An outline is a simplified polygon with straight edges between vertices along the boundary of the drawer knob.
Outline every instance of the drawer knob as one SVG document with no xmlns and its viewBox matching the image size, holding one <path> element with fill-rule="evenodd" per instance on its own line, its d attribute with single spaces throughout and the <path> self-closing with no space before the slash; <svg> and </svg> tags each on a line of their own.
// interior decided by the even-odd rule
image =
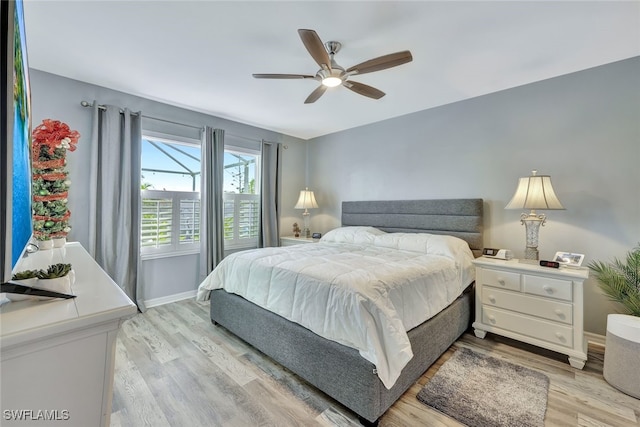
<svg viewBox="0 0 640 427">
<path fill-rule="evenodd" d="M 555 335 L 560 341 L 564 342 L 565 340 L 564 336 L 560 332 L 556 332 Z"/>
<path fill-rule="evenodd" d="M 493 315 L 489 315 L 488 318 L 491 323 L 495 323 L 496 321 L 495 317 Z"/>
<path fill-rule="evenodd" d="M 556 315 L 562 318 L 564 318 L 564 314 L 562 310 L 559 309 L 555 309 L 554 311 Z"/>
<path fill-rule="evenodd" d="M 492 295 L 491 294 L 488 298 L 491 303 L 495 303 L 496 302 L 496 298 Z"/>
<path fill-rule="evenodd" d="M 506 284 L 505 280 L 501 278 L 498 278 L 498 283 L 503 286 L 507 285 Z"/>
<path fill-rule="evenodd" d="M 555 291 L 554 290 L 551 286 L 547 285 L 544 285 L 543 288 L 543 290 L 550 294 L 551 294 Z"/>
</svg>

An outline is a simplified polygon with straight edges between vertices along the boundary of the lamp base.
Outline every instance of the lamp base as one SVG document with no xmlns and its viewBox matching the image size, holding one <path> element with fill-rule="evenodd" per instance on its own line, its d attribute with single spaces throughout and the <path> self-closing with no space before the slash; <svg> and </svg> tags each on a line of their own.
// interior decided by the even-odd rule
<svg viewBox="0 0 640 427">
<path fill-rule="evenodd" d="M 310 213 L 305 208 L 305 212 L 303 214 L 303 225 L 304 223 L 302 234 L 305 237 L 310 239 L 311 235 L 309 223 Z"/>
<path fill-rule="evenodd" d="M 521 223 L 525 225 L 526 233 L 526 247 L 524 255 L 524 259 L 537 261 L 539 258 L 539 253 L 537 249 L 538 245 L 539 228 L 544 225 L 546 221 L 546 216 L 543 214 L 536 214 L 533 209 L 529 214 L 523 213 L 521 216 Z"/>
<path fill-rule="evenodd" d="M 525 250 L 524 254 L 524 258 L 528 260 L 539 260 L 539 252 L 536 247 L 527 247 Z"/>
</svg>

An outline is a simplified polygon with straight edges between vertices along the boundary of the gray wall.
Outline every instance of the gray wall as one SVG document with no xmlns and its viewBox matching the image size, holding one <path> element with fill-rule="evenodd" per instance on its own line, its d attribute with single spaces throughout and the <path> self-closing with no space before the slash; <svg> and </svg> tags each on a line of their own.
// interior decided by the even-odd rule
<svg viewBox="0 0 640 427">
<path fill-rule="evenodd" d="M 207 125 L 224 129 L 229 134 L 257 140 L 264 139 L 275 142 L 281 142 L 288 148 L 283 151 L 282 223 L 286 225 L 283 234 L 289 234 L 289 224 L 299 219 L 299 212 L 293 209 L 298 193 L 305 185 L 306 141 L 258 128 L 150 100 L 78 81 L 31 69 L 30 74 L 32 97 L 33 127 L 37 126 L 46 118 L 63 121 L 81 134 L 76 152 L 69 153 L 67 158 L 71 184 L 69 199 L 72 230 L 68 237 L 70 241 L 77 241 L 86 246 L 88 242 L 88 210 L 89 190 L 88 185 L 91 124 L 91 110 L 80 105 L 83 100 L 91 102 L 95 99 L 101 104 L 111 104 L 129 108 L 133 111 L 142 111 L 144 115 L 200 126 Z M 145 261 L 142 268 L 142 275 L 145 288 L 145 299 L 154 299 L 195 290 L 199 282 L 197 256 L 182 256 L 173 259 L 163 258 Z M 199 138 L 198 130 L 143 119 L 143 129 L 177 134 Z"/>
<path fill-rule="evenodd" d="M 557 195 L 567 210 L 547 212 L 547 224 L 540 231 L 540 254 L 542 259 L 550 259 L 559 250 L 585 254 L 584 265 L 594 259 L 606 260 L 623 256 L 640 241 L 640 57 L 631 59 L 412 114 L 311 140 L 308 147 L 309 179 L 321 208 L 312 211 L 312 230 L 324 232 L 340 224 L 340 203 L 345 200 L 401 199 L 481 197 L 485 200 L 485 246 L 513 249 L 517 258 L 523 256 L 525 242 L 525 231 L 519 220 L 521 211 L 503 209 L 514 193 L 518 177 L 529 175 L 532 169 L 551 176 Z M 595 281 L 589 278 L 585 287 L 585 330 L 604 335 L 606 327 L 606 314 L 615 311 L 617 307 L 603 296 Z"/>
<path fill-rule="evenodd" d="M 528 175 L 532 169 L 551 176 L 557 193 L 567 211 L 547 211 L 548 223 L 540 232 L 541 258 L 550 258 L 558 249 L 586 254 L 585 264 L 594 259 L 606 260 L 622 256 L 640 241 L 640 57 L 628 60 L 444 106 L 303 142 L 290 137 L 38 71 L 31 70 L 34 126 L 46 118 L 62 120 L 82 134 L 77 151 L 69 155 L 69 168 L 73 183 L 70 194 L 73 228 L 70 239 L 86 243 L 88 223 L 86 204 L 89 192 L 82 178 L 88 175 L 88 157 L 91 114 L 78 103 L 83 100 L 114 104 L 142 110 L 145 114 L 198 125 L 208 124 L 245 137 L 283 142 L 289 147 L 284 152 L 281 234 L 288 235 L 293 222 L 301 222 L 300 212 L 293 209 L 299 190 L 306 185 L 315 191 L 320 208 L 311 212 L 312 231 L 325 232 L 340 225 L 340 201 L 352 200 L 481 197 L 485 200 L 485 247 L 510 247 L 521 258 L 525 244 L 524 228 L 519 221 L 520 211 L 503 210 L 515 190 L 518 177 Z M 594 280 L 589 278 L 585 287 L 585 329 L 604 335 L 607 315 L 618 308 L 603 297 Z M 184 287 L 169 291 L 158 283 L 146 291 L 149 299 L 195 289 L 198 283 L 195 277 L 184 279 Z M 142 268 L 154 281 L 171 276 L 162 274 L 164 267 L 172 271 L 189 271 L 188 267 L 165 264 L 161 267 L 148 265 Z"/>
</svg>

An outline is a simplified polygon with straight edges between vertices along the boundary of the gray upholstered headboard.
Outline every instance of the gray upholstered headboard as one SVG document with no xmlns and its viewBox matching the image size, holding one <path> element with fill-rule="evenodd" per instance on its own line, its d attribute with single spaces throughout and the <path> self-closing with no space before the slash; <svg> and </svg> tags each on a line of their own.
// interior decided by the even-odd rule
<svg viewBox="0 0 640 427">
<path fill-rule="evenodd" d="M 467 241 L 471 249 L 476 257 L 480 256 L 483 248 L 483 199 L 443 199 L 439 200 L 405 200 L 383 201 L 343 201 L 342 206 L 342 226 L 372 226 L 388 232 L 421 232 L 435 234 L 446 234 L 455 236 Z"/>
</svg>

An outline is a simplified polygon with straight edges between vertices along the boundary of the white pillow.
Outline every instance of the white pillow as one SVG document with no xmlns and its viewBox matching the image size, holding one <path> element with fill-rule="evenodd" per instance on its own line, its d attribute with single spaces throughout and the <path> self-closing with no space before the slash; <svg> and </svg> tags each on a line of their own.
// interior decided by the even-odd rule
<svg viewBox="0 0 640 427">
<path fill-rule="evenodd" d="M 459 238 L 447 235 L 443 235 L 423 233 L 387 233 L 384 235 L 375 237 L 374 245 L 427 254 L 445 256 L 453 259 L 463 256 L 473 256 L 466 241 Z"/>
<path fill-rule="evenodd" d="M 321 239 L 322 242 L 351 243 L 358 244 L 372 244 L 376 236 L 384 235 L 388 233 L 373 227 L 367 226 L 351 226 L 347 227 L 342 227 L 334 229 L 326 233 Z"/>
</svg>

